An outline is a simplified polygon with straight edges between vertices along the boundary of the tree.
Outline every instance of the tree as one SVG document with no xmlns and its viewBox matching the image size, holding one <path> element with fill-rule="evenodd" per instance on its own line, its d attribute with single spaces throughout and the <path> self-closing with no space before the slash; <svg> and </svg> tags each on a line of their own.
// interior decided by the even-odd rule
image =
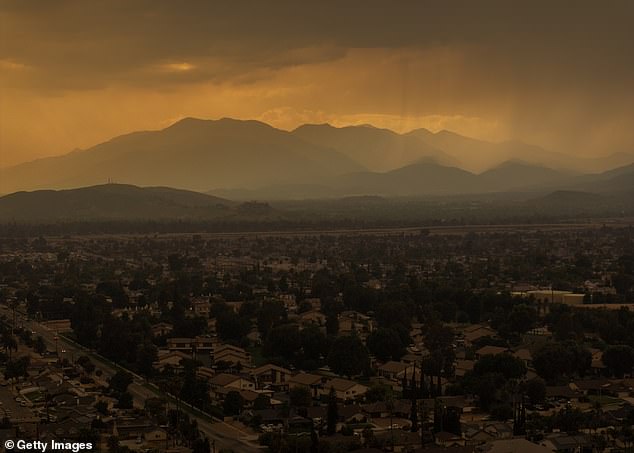
<svg viewBox="0 0 634 453">
<path fill-rule="evenodd" d="M 284 304 L 280 301 L 265 301 L 257 312 L 257 320 L 258 330 L 263 338 L 267 337 L 270 330 L 275 326 L 286 320 L 287 314 Z"/>
<path fill-rule="evenodd" d="M 216 323 L 216 328 L 219 336 L 224 340 L 232 340 L 239 341 L 248 334 L 250 327 L 250 323 L 248 319 L 244 319 L 230 309 L 221 313 L 217 316 Z"/>
<path fill-rule="evenodd" d="M 334 387 L 331 387 L 329 393 L 328 397 L 327 420 L 327 431 L 328 435 L 332 435 L 336 433 L 336 429 L 338 420 L 338 406 L 336 394 Z"/>
<path fill-rule="evenodd" d="M 209 394 L 207 381 L 197 376 L 197 370 L 201 363 L 195 360 L 188 359 L 181 362 L 183 366 L 183 376 L 182 385 L 180 391 L 180 397 L 187 402 L 203 410 L 207 410 L 211 403 Z"/>
<path fill-rule="evenodd" d="M 121 393 L 118 399 L 117 407 L 123 409 L 131 409 L 133 406 L 133 398 L 131 394 L 129 392 L 125 391 L 126 392 Z"/>
<path fill-rule="evenodd" d="M 602 360 L 604 364 L 613 375 L 620 378 L 625 374 L 631 372 L 634 365 L 634 348 L 628 345 L 614 345 L 608 347 L 603 353 Z"/>
<path fill-rule="evenodd" d="M 513 416 L 513 409 L 509 403 L 503 402 L 505 403 L 497 403 L 491 406 L 490 410 L 490 414 L 493 419 L 503 421 L 510 420 Z"/>
<path fill-rule="evenodd" d="M 147 341 L 143 345 L 139 346 L 137 353 L 136 364 L 136 368 L 138 372 L 145 376 L 151 376 L 154 371 L 153 364 L 158 358 L 158 351 L 156 347 L 151 342 Z"/>
<path fill-rule="evenodd" d="M 488 373 L 475 378 L 475 381 L 472 385 L 474 394 L 478 396 L 479 405 L 483 410 L 488 410 L 491 405 L 497 401 L 499 392 L 503 387 L 506 380 L 502 374 L 498 373 Z"/>
<path fill-rule="evenodd" d="M 517 379 L 525 375 L 527 370 L 523 361 L 507 353 L 501 353 L 503 354 L 489 355 L 485 356 L 479 359 L 474 366 L 474 373 L 477 375 L 483 375 L 489 373 L 500 373 L 507 379 Z"/>
<path fill-rule="evenodd" d="M 308 326 L 300 331 L 301 341 L 301 345 L 303 353 L 303 357 L 304 361 L 311 361 L 317 364 L 327 356 L 329 349 L 329 340 L 317 326 Z"/>
<path fill-rule="evenodd" d="M 114 391 L 119 394 L 126 392 L 128 387 L 133 381 L 132 375 L 127 372 L 122 370 L 118 370 L 110 379 L 109 384 L 110 388 Z"/>
<path fill-rule="evenodd" d="M 543 379 L 537 377 L 526 381 L 525 386 L 525 392 L 531 404 L 537 404 L 541 403 L 545 400 L 546 394 L 546 385 Z"/>
<path fill-rule="evenodd" d="M 374 382 L 369 388 L 365 395 L 366 401 L 370 402 L 387 401 L 389 394 L 391 391 L 391 387 L 385 384 L 378 382 Z"/>
<path fill-rule="evenodd" d="M 369 355 L 367 350 L 359 338 L 355 336 L 344 336 L 337 338 L 333 343 L 328 358 L 328 364 L 334 372 L 341 375 L 352 376 L 358 375 L 368 370 L 369 366 Z"/>
<path fill-rule="evenodd" d="M 391 328 L 379 328 L 370 334 L 367 339 L 367 345 L 370 352 L 380 360 L 383 362 L 390 360 L 398 360 L 405 354 L 405 349 L 397 332 Z"/>
<path fill-rule="evenodd" d="M 294 386 L 289 392 L 290 400 L 291 405 L 295 407 L 309 407 L 312 403 L 312 398 L 310 390 L 305 387 Z"/>
<path fill-rule="evenodd" d="M 204 438 L 199 438 L 194 441 L 192 448 L 192 453 L 210 453 L 211 450 L 210 447 L 209 439 L 205 436 Z"/>
<path fill-rule="evenodd" d="M 225 416 L 232 416 L 239 415 L 241 412 L 244 404 L 243 399 L 239 392 L 235 391 L 230 391 L 226 396 L 223 405 L 223 409 Z"/>
<path fill-rule="evenodd" d="M 339 323 L 338 318 L 336 314 L 331 314 L 327 316 L 326 321 L 326 331 L 329 336 L 335 336 L 338 334 L 339 328 Z"/>
<path fill-rule="evenodd" d="M 118 452 L 119 448 L 119 441 L 118 437 L 114 436 L 110 436 L 107 441 L 108 450 L 110 453 L 114 453 Z"/>
<path fill-rule="evenodd" d="M 253 403 L 253 408 L 256 410 L 260 410 L 267 409 L 271 407 L 271 403 L 270 398 L 263 394 L 259 394 Z"/>
<path fill-rule="evenodd" d="M 43 354 L 47 349 L 45 342 L 42 336 L 38 336 L 35 341 L 34 346 L 35 351 L 40 354 Z"/>
<path fill-rule="evenodd" d="M 283 324 L 270 329 L 268 336 L 264 345 L 264 352 L 268 357 L 280 356 L 287 360 L 292 361 L 300 350 L 301 346 L 301 338 L 299 329 L 296 324 Z"/>
<path fill-rule="evenodd" d="M 9 330 L 5 330 L 2 334 L 2 344 L 5 350 L 5 351 L 11 361 L 11 355 L 12 357 L 11 351 L 17 351 L 18 349 L 17 341 L 16 340 Z"/>
<path fill-rule="evenodd" d="M 513 307 L 509 315 L 508 320 L 509 326 L 513 332 L 521 334 L 525 333 L 535 326 L 537 319 L 537 313 L 533 308 L 525 304 L 518 304 Z"/>
<path fill-rule="evenodd" d="M 533 364 L 538 375 L 548 381 L 553 381 L 565 376 L 571 376 L 575 374 L 583 375 L 590 366 L 592 358 L 590 353 L 584 348 L 580 346 L 574 341 L 568 341 L 560 343 L 547 343 L 533 353 Z"/>
<path fill-rule="evenodd" d="M 449 327 L 438 323 L 430 325 L 424 339 L 424 343 L 427 349 L 431 352 L 444 352 L 452 349 L 452 344 L 454 340 L 454 331 Z"/>
<path fill-rule="evenodd" d="M 7 380 L 24 377 L 28 377 L 28 369 L 30 362 L 30 356 L 24 356 L 17 359 L 7 361 L 5 367 L 4 375 Z"/>
<path fill-rule="evenodd" d="M 95 403 L 95 409 L 101 414 L 106 416 L 109 414 L 108 405 L 106 401 L 100 400 Z"/>
<path fill-rule="evenodd" d="M 88 374 L 90 374 L 95 371 L 95 366 L 93 362 L 91 361 L 89 357 L 88 357 L 84 355 L 79 357 L 76 361 L 77 364 L 81 366 L 84 371 Z"/>
</svg>

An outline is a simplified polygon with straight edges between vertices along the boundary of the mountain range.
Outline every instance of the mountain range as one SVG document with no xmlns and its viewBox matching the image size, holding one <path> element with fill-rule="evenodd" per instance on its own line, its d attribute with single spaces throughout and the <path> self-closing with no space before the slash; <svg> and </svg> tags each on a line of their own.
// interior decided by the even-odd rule
<svg viewBox="0 0 634 453">
<path fill-rule="evenodd" d="M 272 185 L 252 190 L 216 190 L 208 192 L 214 195 L 237 200 L 260 199 L 273 200 L 319 198 L 336 198 L 365 195 L 373 195 L 391 197 L 413 197 L 491 194 L 505 192 L 542 194 L 558 190 L 565 190 L 604 193 L 634 193 L 634 163 L 601 173 L 581 175 L 564 170 L 558 170 L 517 161 L 507 161 L 494 168 L 478 174 L 472 173 L 459 168 L 442 165 L 435 162 L 420 162 L 386 172 L 356 172 L 324 180 L 322 184 Z"/>
<path fill-rule="evenodd" d="M 117 137 L 88 149 L 0 169 L 0 193 L 10 193 L 22 190 L 65 189 L 97 185 L 113 179 L 117 183 L 144 186 L 165 186 L 210 193 L 233 199 L 300 198 L 336 197 L 361 195 L 414 196 L 513 191 L 580 190 L 599 192 L 631 190 L 634 173 L 631 166 L 634 156 L 623 153 L 598 161 L 580 159 L 519 142 L 492 143 L 445 131 L 434 133 L 421 128 L 404 134 L 370 126 L 334 127 L 330 125 L 304 125 L 292 131 L 279 130 L 261 122 L 229 119 L 209 120 L 186 118 L 162 130 L 137 132 Z M 498 164 L 485 170 L 482 162 L 493 162 Z M 599 172 L 621 165 L 620 169 L 605 173 Z M 589 167 L 593 174 L 586 174 Z"/>
</svg>

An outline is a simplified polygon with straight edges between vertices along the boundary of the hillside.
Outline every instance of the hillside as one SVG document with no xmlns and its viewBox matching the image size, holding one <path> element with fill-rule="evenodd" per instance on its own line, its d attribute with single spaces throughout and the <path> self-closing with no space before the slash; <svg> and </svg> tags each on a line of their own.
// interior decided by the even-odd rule
<svg viewBox="0 0 634 453">
<path fill-rule="evenodd" d="M 137 220 L 211 220 L 227 218 L 260 216 L 270 214 L 260 206 L 258 210 L 247 204 L 242 205 L 219 198 L 199 193 L 163 187 L 152 187 L 142 188 L 130 185 L 109 184 L 76 189 L 55 191 L 47 190 L 28 192 L 19 192 L 0 197 L 0 223 L 17 222 L 31 222 Z"/>
<path fill-rule="evenodd" d="M 504 191 L 516 189 L 539 189 L 545 186 L 557 185 L 571 177 L 572 173 L 553 169 L 520 161 L 513 160 L 505 162 L 478 175 L 479 185 L 480 190 L 485 191 Z"/>
<path fill-rule="evenodd" d="M 477 177 L 471 173 L 455 167 L 450 167 L 431 162 L 424 162 L 409 165 L 388 172 L 380 173 L 367 172 L 350 174 L 337 179 L 333 186 L 337 188 L 341 195 L 380 195 L 397 196 L 430 195 L 470 192 L 476 188 Z"/>
</svg>

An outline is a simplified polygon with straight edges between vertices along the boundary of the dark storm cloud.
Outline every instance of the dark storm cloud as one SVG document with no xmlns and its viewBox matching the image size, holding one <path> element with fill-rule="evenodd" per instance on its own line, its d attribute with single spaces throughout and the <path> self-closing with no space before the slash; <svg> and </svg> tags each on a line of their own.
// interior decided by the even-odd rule
<svg viewBox="0 0 634 453">
<path fill-rule="evenodd" d="M 375 2 L 371 1 L 319 2 L 309 6 L 307 2 L 111 1 L 7 1 L 2 3 L 3 36 L 1 50 L 2 60 L 24 65 L 30 69 L 23 83 L 36 83 L 41 88 L 82 89 L 115 82 L 136 83 L 189 83 L 201 80 L 232 80 L 238 75 L 265 76 L 267 70 L 340 58 L 349 48 L 421 48 L 447 46 L 478 52 L 483 68 L 489 67 L 507 82 L 535 80 L 547 84 L 556 79 L 591 89 L 600 83 L 622 84 L 633 76 L 634 2 L 518 2 L 500 1 L 478 2 Z M 186 61 L 196 67 L 176 74 L 152 70 L 162 66 Z"/>
<path fill-rule="evenodd" d="M 261 118 L 288 129 L 302 122 L 371 122 L 384 127 L 444 127 L 486 139 L 515 138 L 559 150 L 595 155 L 634 150 L 634 86 L 634 1 L 372 1 L 286 1 L 66 0 L 52 1 L 0 0 L 0 166 L 91 144 L 125 131 L 161 127 L 182 116 Z"/>
</svg>

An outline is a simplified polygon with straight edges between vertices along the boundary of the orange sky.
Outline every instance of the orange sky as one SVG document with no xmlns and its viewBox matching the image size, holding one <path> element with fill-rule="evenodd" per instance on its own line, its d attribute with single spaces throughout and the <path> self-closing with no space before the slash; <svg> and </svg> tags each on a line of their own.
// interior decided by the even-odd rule
<svg viewBox="0 0 634 453">
<path fill-rule="evenodd" d="M 401 2 L 396 8 L 392 2 L 321 2 L 313 4 L 247 2 L 229 7 L 208 2 L 132 1 L 88 2 L 65 0 L 57 2 L 1 2 L 0 12 L 0 167 L 93 145 L 118 134 L 141 129 L 159 129 L 184 116 L 255 118 L 287 130 L 305 122 L 329 122 L 336 125 L 368 123 L 401 131 L 422 127 L 451 130 L 479 138 L 498 140 L 514 138 L 569 153 L 595 155 L 634 150 L 634 62 L 634 2 L 610 2 L 610 9 L 599 9 L 597 3 L 507 2 Z"/>
</svg>

